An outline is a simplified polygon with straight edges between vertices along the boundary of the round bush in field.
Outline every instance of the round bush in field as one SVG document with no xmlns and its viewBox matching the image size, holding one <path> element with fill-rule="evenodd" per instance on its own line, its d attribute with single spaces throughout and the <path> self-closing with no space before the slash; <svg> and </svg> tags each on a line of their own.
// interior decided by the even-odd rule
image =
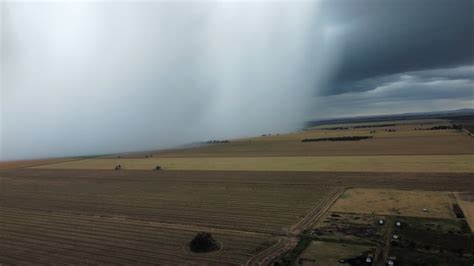
<svg viewBox="0 0 474 266">
<path fill-rule="evenodd" d="M 190 250 L 194 252 L 198 252 L 199 253 L 216 251 L 220 249 L 218 242 L 214 239 L 210 233 L 202 232 L 198 233 L 190 243 Z"/>
</svg>

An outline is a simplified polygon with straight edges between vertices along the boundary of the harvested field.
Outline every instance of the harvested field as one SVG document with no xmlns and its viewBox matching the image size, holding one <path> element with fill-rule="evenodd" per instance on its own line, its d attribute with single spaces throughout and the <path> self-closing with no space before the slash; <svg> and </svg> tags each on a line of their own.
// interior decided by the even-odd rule
<svg viewBox="0 0 474 266">
<path fill-rule="evenodd" d="M 457 200 L 462 209 L 466 219 L 472 231 L 474 232 L 474 192 L 467 192 L 465 193 L 455 193 L 456 197 Z"/>
<path fill-rule="evenodd" d="M 128 176 L 116 176 L 117 171 L 109 171 L 101 177 L 92 177 L 87 174 L 100 175 L 100 171 L 92 171 L 81 176 L 67 175 L 57 178 L 61 170 L 48 170 L 34 169 L 35 176 L 28 175 L 28 169 L 0 172 L 1 191 L 0 196 L 0 263 L 58 263 L 75 264 L 82 263 L 105 264 L 109 263 L 120 264 L 158 263 L 175 264 L 185 263 L 194 264 L 244 264 L 247 260 L 275 243 L 278 235 L 284 235 L 291 227 L 299 222 L 334 190 L 336 186 L 274 184 L 264 183 L 260 184 L 240 182 L 211 182 L 190 176 L 193 181 L 163 179 L 145 175 L 151 173 L 137 171 Z M 222 246 L 221 250 L 203 254 L 193 254 L 185 246 L 200 231 L 210 232 Z M 226 176 L 219 175 L 220 180 Z"/>
<path fill-rule="evenodd" d="M 107 180 L 144 181 L 186 183 L 211 183 L 232 185 L 237 184 L 272 184 L 285 185 L 290 187 L 303 185 L 361 187 L 372 188 L 398 188 L 417 190 L 456 191 L 472 191 L 474 187 L 474 173 L 439 173 L 363 172 L 314 172 L 256 171 L 252 172 L 248 171 L 153 171 L 146 170 L 126 171 L 94 170 L 74 170 L 29 168 L 10 171 L 0 171 L 0 181 L 7 179 L 14 179 L 17 184 L 25 184 L 41 182 L 48 186 L 56 186 L 63 183 L 76 182 L 87 182 L 91 179 L 103 179 L 103 181 L 90 181 L 94 182 L 107 182 Z"/>
<path fill-rule="evenodd" d="M 177 264 L 185 262 L 189 264 L 242 264 L 253 254 L 271 245 L 274 241 L 271 236 L 264 234 L 234 231 L 166 225 L 132 219 L 118 219 L 114 217 L 100 216 L 93 216 L 63 212 L 47 212 L 42 210 L 19 208 L 10 208 L 1 206 L 2 219 L 0 221 L 0 262 L 5 263 L 17 264 L 21 263 L 34 264 L 44 263 L 65 264 L 150 264 L 158 263 Z M 223 246 L 222 250 L 210 253 L 201 254 L 193 253 L 187 250 L 187 244 L 196 234 L 203 230 L 210 232 Z"/>
<path fill-rule="evenodd" d="M 179 149 L 141 153 L 121 154 L 121 158 L 145 158 L 146 155 L 153 155 L 153 157 L 249 157 L 261 156 L 265 157 L 292 156 L 347 156 L 400 155 L 449 155 L 474 154 L 474 138 L 465 134 L 443 135 L 439 135 L 440 131 L 420 131 L 416 134 L 434 134 L 436 135 L 416 136 L 409 136 L 378 137 L 368 140 L 349 142 L 301 142 L 302 139 L 307 138 L 302 136 L 291 140 L 257 141 L 241 140 L 227 143 L 204 145 L 197 147 L 186 149 Z M 118 156 L 109 156 L 106 158 L 115 158 Z M 365 132 L 360 135 L 367 135 Z M 331 135 L 324 135 L 325 138 Z M 343 136 L 348 136 L 344 132 Z"/>
<path fill-rule="evenodd" d="M 12 161 L 0 162 L 0 170 L 14 169 L 30 167 L 56 163 L 69 161 L 78 160 L 78 158 L 59 158 L 57 159 L 46 159 L 38 160 L 18 161 Z"/>
<path fill-rule="evenodd" d="M 114 263 L 131 264 L 160 262 L 170 264 L 178 264 L 190 261 L 199 264 L 242 264 L 272 245 L 286 233 L 284 229 L 296 224 L 307 213 L 339 185 L 358 186 L 393 187 L 457 190 L 468 189 L 474 186 L 472 174 L 406 173 L 379 173 L 265 172 L 195 171 L 126 171 L 94 170 L 61 170 L 29 168 L 24 169 L 0 171 L 0 203 L 1 222 L 0 230 L 0 262 L 46 263 L 51 262 L 76 264 L 81 263 Z M 186 251 L 185 246 L 199 231 L 209 231 L 223 245 L 223 249 L 214 253 L 197 255 Z"/>
<path fill-rule="evenodd" d="M 390 138 L 413 137 L 426 137 L 459 136 L 466 135 L 461 132 L 453 129 L 435 130 L 416 130 L 412 127 L 407 128 L 405 127 L 389 127 L 385 128 L 375 128 L 353 129 L 334 130 L 320 129 L 316 129 L 279 135 L 260 136 L 260 137 L 251 138 L 236 140 L 243 142 L 250 140 L 251 141 L 287 141 L 294 140 L 296 141 L 304 139 L 319 138 L 331 138 L 347 136 L 364 136 L 369 135 L 375 138 Z M 396 131 L 385 131 L 389 129 Z"/>
<path fill-rule="evenodd" d="M 373 250 L 373 247 L 369 246 L 362 245 L 348 244 L 332 242 L 312 241 L 308 248 L 301 254 L 297 261 L 298 261 L 299 265 L 306 265 L 329 266 L 340 266 L 339 259 L 344 259 L 353 258 L 359 256 L 363 253 Z"/>
<path fill-rule="evenodd" d="M 389 124 L 393 124 L 397 126 L 402 126 L 417 127 L 424 126 L 443 125 L 447 125 L 451 124 L 449 120 L 443 119 L 411 119 L 409 120 L 389 120 L 377 121 L 355 122 L 351 122 L 335 124 L 323 124 L 312 128 L 322 128 L 345 127 L 360 127 L 374 126 L 379 127 L 383 125 Z"/>
<path fill-rule="evenodd" d="M 431 156 L 335 156 L 329 157 L 317 156 L 269 157 L 224 157 L 196 158 L 158 158 L 136 159 L 90 159 L 46 165 L 37 167 L 43 169 L 113 169 L 117 165 L 121 165 L 123 170 L 153 170 L 157 164 L 166 170 L 228 170 L 237 171 L 241 170 L 246 171 L 335 171 L 339 172 L 348 171 L 375 172 L 474 172 L 474 155 L 433 155 Z"/>
<path fill-rule="evenodd" d="M 327 186 L 290 186 L 275 184 L 225 184 L 201 182 L 189 183 L 165 182 L 161 180 L 135 180 L 131 179 L 113 180 L 104 180 L 98 179 L 92 180 L 70 179 L 66 182 L 62 180 L 50 180 L 29 179 L 28 181 L 2 178 L 2 207 L 40 210 L 48 212 L 62 212 L 89 215 L 100 215 L 108 217 L 130 218 L 145 221 L 167 223 L 178 223 L 188 225 L 220 228 L 261 232 L 279 232 L 288 228 L 299 221 L 311 208 L 328 195 L 332 188 Z"/>
<path fill-rule="evenodd" d="M 452 210 L 452 203 L 449 192 L 423 191 L 394 190 L 386 189 L 356 189 L 348 189 L 341 198 L 332 206 L 331 211 L 335 212 L 360 213 L 382 215 L 410 216 L 417 217 L 450 218 L 454 218 L 454 214 Z M 426 212 L 422 211 L 425 207 L 429 210 Z"/>
</svg>

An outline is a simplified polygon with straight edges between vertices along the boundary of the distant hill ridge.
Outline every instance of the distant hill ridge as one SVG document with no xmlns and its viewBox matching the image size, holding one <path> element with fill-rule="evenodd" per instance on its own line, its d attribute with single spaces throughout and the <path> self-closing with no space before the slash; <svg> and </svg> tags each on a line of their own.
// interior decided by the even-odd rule
<svg viewBox="0 0 474 266">
<path fill-rule="evenodd" d="M 425 112 L 403 113 L 399 114 L 381 115 L 367 116 L 345 117 L 329 119 L 320 119 L 307 122 L 306 125 L 308 127 L 312 127 L 320 125 L 337 124 L 344 123 L 367 122 L 376 122 L 396 120 L 428 119 L 433 119 L 437 118 L 441 119 L 444 118 L 463 117 L 474 116 L 474 109 L 468 108 L 463 109 L 449 110 L 443 111 Z"/>
</svg>

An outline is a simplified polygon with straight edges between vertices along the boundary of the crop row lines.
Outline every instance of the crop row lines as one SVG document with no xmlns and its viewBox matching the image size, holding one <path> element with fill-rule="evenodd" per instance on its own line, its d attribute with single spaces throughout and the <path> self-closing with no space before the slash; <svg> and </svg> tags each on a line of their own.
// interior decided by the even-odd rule
<svg viewBox="0 0 474 266">
<path fill-rule="evenodd" d="M 162 244 L 169 245 L 170 242 L 165 240 L 173 240 L 177 242 L 185 243 L 194 236 L 191 231 L 186 235 L 180 235 L 180 231 L 176 231 L 174 235 L 159 234 L 162 232 L 156 232 L 155 238 L 150 236 L 153 234 L 148 234 L 143 237 L 138 238 L 137 234 L 115 230 L 107 228 L 100 228 L 103 230 L 96 230 L 95 227 L 91 228 L 83 228 L 83 229 L 76 227 L 66 227 L 55 222 L 54 223 L 42 222 L 25 222 L 20 219 L 13 219 L 9 218 L 8 222 L 4 221 L 0 223 L 1 224 L 6 227 L 19 226 L 24 226 L 28 228 L 42 229 L 44 231 L 61 232 L 68 235 L 77 234 L 89 235 L 93 238 L 97 238 L 94 236 L 109 237 L 117 240 L 130 241 L 136 241 L 141 243 L 156 244 Z M 250 250 L 254 249 L 260 245 L 254 243 L 251 246 L 248 242 L 244 243 L 239 242 L 238 248 L 249 247 Z M 224 235 L 225 240 L 229 238 Z M 247 250 L 246 248 L 241 250 Z"/>
<path fill-rule="evenodd" d="M 152 251 L 139 249 L 129 246 L 118 245 L 114 246 L 109 244 L 105 241 L 85 241 L 81 239 L 74 238 L 70 239 L 59 236 L 55 237 L 53 242 L 50 234 L 43 234 L 38 232 L 33 235 L 29 234 L 25 234 L 22 230 L 10 230 L 1 235 L 0 239 L 8 239 L 14 242 L 21 238 L 22 244 L 29 243 L 33 245 L 37 245 L 36 249 L 43 247 L 50 248 L 47 250 L 61 250 L 61 254 L 72 254 L 83 253 L 80 257 L 89 255 L 103 257 L 111 259 L 117 259 L 121 260 L 121 263 L 146 263 L 152 261 L 160 261 L 160 258 L 165 258 L 171 261 L 179 261 L 186 260 L 187 257 L 180 255 L 175 252 L 171 253 L 163 252 L 159 249 Z M 192 258 L 194 259 L 217 263 L 220 261 L 202 257 L 203 258 Z"/>
<path fill-rule="evenodd" d="M 219 214 L 201 213 L 201 215 L 189 215 L 177 212 L 167 213 L 163 213 L 156 210 L 156 214 L 144 213 L 119 213 L 111 212 L 106 207 L 100 210 L 102 214 L 113 214 L 113 216 L 119 215 L 127 217 L 139 218 L 142 221 L 149 221 L 168 222 L 173 223 L 177 220 L 184 224 L 201 225 L 211 224 L 213 228 L 217 225 L 222 225 L 222 226 L 235 224 L 243 227 L 254 227 L 260 225 L 269 226 L 273 228 L 281 228 L 285 226 L 289 226 L 298 220 L 295 216 L 293 219 L 287 219 L 280 217 L 256 217 L 241 215 L 230 216 L 223 214 Z M 22 209 L 27 209 L 43 211 L 57 211 L 57 209 L 45 208 L 40 204 L 30 204 L 30 206 L 21 206 Z M 78 212 L 75 207 L 76 212 L 71 212 L 63 210 L 60 211 L 65 213 L 94 214 L 98 213 L 84 208 L 84 212 Z M 64 206 L 65 209 L 68 209 L 72 206 Z M 238 220 L 237 224 L 234 222 Z"/>
<path fill-rule="evenodd" d="M 145 264 L 146 262 L 131 258 L 125 258 L 105 253 L 99 253 L 95 249 L 81 250 L 79 246 L 73 245 L 57 245 L 51 244 L 51 239 L 45 239 L 28 238 L 20 242 L 18 239 L 5 236 L 0 236 L 0 241 L 10 247 L 9 252 L 10 256 L 17 256 L 21 260 L 26 260 L 36 264 L 40 262 L 47 264 L 51 264 L 52 261 L 71 264 L 82 264 L 86 263 L 93 264 L 108 264 L 112 263 L 117 264 Z M 159 260 L 177 263 L 181 261 L 174 256 L 168 258 L 164 256 Z"/>
<path fill-rule="evenodd" d="M 157 197 L 157 196 L 148 198 L 140 197 L 120 197 L 111 195 L 106 197 L 102 197 L 90 194 L 83 194 L 84 198 L 79 197 L 73 192 L 63 196 L 59 196 L 55 193 L 51 193 L 40 195 L 35 191 L 33 196 L 31 196 L 32 191 L 27 192 L 23 195 L 12 191 L 2 194 L 2 198 L 21 199 L 26 200 L 28 199 L 35 200 L 39 198 L 43 199 L 71 201 L 71 197 L 76 197 L 76 199 L 86 203 L 97 203 L 97 200 L 110 202 L 110 204 L 125 203 L 135 206 L 138 204 L 146 206 L 167 205 L 171 202 L 171 203 L 179 205 L 178 203 L 202 206 L 211 205 L 214 207 L 221 206 L 225 207 L 234 206 L 249 206 L 248 202 L 261 207 L 279 208 L 288 206 L 288 202 L 293 202 L 304 207 L 294 206 L 300 209 L 306 208 L 306 205 L 310 205 L 306 197 L 299 200 L 295 200 L 295 197 L 290 197 L 291 201 L 285 198 L 280 195 L 275 198 L 274 196 L 267 196 L 274 198 L 274 201 L 269 200 L 265 200 L 263 196 L 256 198 L 251 198 L 244 195 L 236 195 L 237 198 L 243 198 L 244 200 L 227 199 L 228 195 L 214 198 L 216 200 L 210 200 L 210 198 L 197 197 L 186 199 L 184 199 L 190 195 L 181 195 L 175 199 L 171 197 Z M 326 191 L 317 198 L 324 198 L 328 193 Z M 199 204 L 195 204 L 198 199 Z M 151 203 L 155 203 L 157 204 L 149 205 Z M 277 201 L 281 199 L 281 203 Z"/>
<path fill-rule="evenodd" d="M 6 214 L 10 216 L 17 217 L 20 219 L 30 220 L 34 219 L 48 222 L 62 220 L 67 225 L 75 226 L 78 223 L 91 223 L 100 228 L 109 227 L 111 223 L 114 223 L 114 229 L 122 228 L 125 231 L 149 233 L 154 232 L 158 229 L 162 232 L 173 234 L 177 231 L 190 231 L 203 230 L 177 224 L 157 224 L 133 220 L 113 219 L 105 219 L 82 215 L 72 216 L 55 213 L 29 212 L 17 209 L 15 210 L 0 208 L 3 214 Z M 228 232 L 224 231 L 223 233 L 236 236 L 236 239 L 247 239 L 250 232 L 239 230 Z M 267 239 L 268 235 L 257 233 L 250 233 L 251 238 Z M 205 228 L 204 230 L 208 230 L 221 231 L 221 230 L 210 228 Z M 179 228 L 173 227 L 169 228 L 169 226 L 177 225 Z"/>
<path fill-rule="evenodd" d="M 31 198 L 29 202 L 24 200 L 24 198 L 15 198 L 5 199 L 3 196 L 2 204 L 6 205 L 19 204 L 33 204 L 41 202 L 41 205 L 45 206 L 58 207 L 66 206 L 71 207 L 73 206 L 78 207 L 94 207 L 103 206 L 109 208 L 117 207 L 121 210 L 125 209 L 126 210 L 132 209 L 133 210 L 142 210 L 147 211 L 151 209 L 156 211 L 158 207 L 160 212 L 171 212 L 177 209 L 169 206 L 175 206 L 181 208 L 187 208 L 187 212 L 196 212 L 201 213 L 205 210 L 214 210 L 222 208 L 229 214 L 243 212 L 248 213 L 254 212 L 260 214 L 264 213 L 265 214 L 274 215 L 276 210 L 282 210 L 274 205 L 272 208 L 263 208 L 260 206 L 241 205 L 246 207 L 244 208 L 235 208 L 235 206 L 217 206 L 213 205 L 209 206 L 185 206 L 174 204 L 173 205 L 167 204 L 152 205 L 148 204 L 144 205 L 137 205 L 122 203 L 124 204 L 104 202 L 101 199 L 95 202 L 69 201 L 58 199 L 42 199 L 40 200 Z M 303 212 L 309 211 L 311 205 L 309 204 L 303 208 L 288 208 L 288 205 L 284 206 L 288 209 L 289 213 L 284 215 L 280 214 L 282 217 L 295 215 L 299 215 Z"/>
</svg>

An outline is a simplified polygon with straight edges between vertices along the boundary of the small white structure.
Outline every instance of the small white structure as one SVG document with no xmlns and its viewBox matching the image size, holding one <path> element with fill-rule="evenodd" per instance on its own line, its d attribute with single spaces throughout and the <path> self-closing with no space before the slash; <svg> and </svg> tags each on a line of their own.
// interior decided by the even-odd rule
<svg viewBox="0 0 474 266">
<path fill-rule="evenodd" d="M 394 239 L 399 239 L 399 235 L 394 234 L 392 237 Z"/>
<path fill-rule="evenodd" d="M 428 209 L 427 208 L 423 208 L 422 211 L 424 212 L 428 212 Z"/>
<path fill-rule="evenodd" d="M 396 221 L 396 225 L 397 227 L 401 227 L 401 222 L 400 221 Z"/>
<path fill-rule="evenodd" d="M 387 265 L 391 266 L 395 265 L 395 261 L 397 260 L 396 256 L 389 256 L 387 260 Z"/>
<path fill-rule="evenodd" d="M 384 225 L 385 221 L 383 219 L 379 219 L 378 222 L 379 225 Z"/>
<path fill-rule="evenodd" d="M 367 262 L 365 263 L 371 263 L 372 262 L 372 258 L 369 256 L 368 256 L 365 261 Z"/>
</svg>

